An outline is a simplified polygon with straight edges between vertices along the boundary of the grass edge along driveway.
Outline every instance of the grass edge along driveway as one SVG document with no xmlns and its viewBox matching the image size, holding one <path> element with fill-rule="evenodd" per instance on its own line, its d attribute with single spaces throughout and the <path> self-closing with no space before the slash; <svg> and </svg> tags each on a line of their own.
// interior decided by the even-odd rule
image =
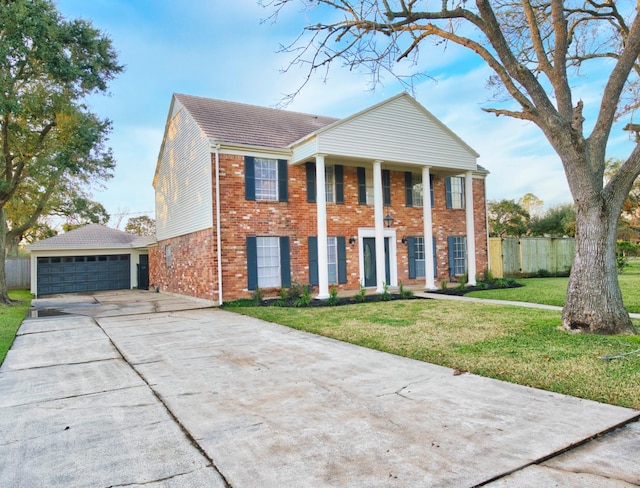
<svg viewBox="0 0 640 488">
<path fill-rule="evenodd" d="M 9 291 L 9 297 L 16 302 L 10 306 L 4 305 L 0 306 L 0 366 L 3 362 L 6 354 L 11 347 L 15 338 L 18 329 L 25 318 L 31 302 L 32 296 L 29 291 L 19 290 L 17 291 Z"/>
<path fill-rule="evenodd" d="M 640 336 L 600 336 L 570 333 L 560 329 L 561 313 L 554 311 L 466 302 L 416 299 L 318 308 L 228 307 L 229 310 L 342 341 L 452 368 L 458 372 L 467 372 L 532 387 L 611 404 L 640 409 L 640 354 L 624 354 L 640 349 Z"/>
</svg>

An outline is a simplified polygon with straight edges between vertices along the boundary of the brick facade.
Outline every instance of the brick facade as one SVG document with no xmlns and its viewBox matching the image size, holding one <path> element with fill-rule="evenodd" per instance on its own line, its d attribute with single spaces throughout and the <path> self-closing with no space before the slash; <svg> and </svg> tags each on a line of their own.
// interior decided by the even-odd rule
<svg viewBox="0 0 640 488">
<path fill-rule="evenodd" d="M 290 238 L 291 276 L 292 282 L 309 283 L 308 236 L 317 236 L 316 217 L 316 203 L 307 203 L 305 166 L 288 166 L 288 202 L 246 201 L 245 196 L 244 157 L 236 155 L 220 154 L 221 235 L 222 249 L 223 299 L 226 301 L 249 296 L 247 271 L 246 236 L 286 236 Z M 150 251 L 150 282 L 165 291 L 189 295 L 213 301 L 217 299 L 217 269 L 214 228 L 159 242 L 157 248 Z M 358 289 L 360 276 L 358 242 L 350 245 L 349 238 L 358 236 L 358 228 L 374 228 L 374 206 L 359 205 L 356 167 L 344 166 L 344 204 L 327 203 L 327 226 L 328 236 L 346 236 L 347 283 L 339 287 L 346 289 Z M 390 214 L 394 219 L 392 227 L 396 229 L 397 265 L 397 281 L 407 285 L 424 283 L 424 279 L 409 280 L 407 245 L 401 242 L 403 236 L 418 236 L 423 234 L 422 207 L 406 207 L 404 171 L 391 171 L 391 206 L 384 207 L 384 214 Z M 465 210 L 446 209 L 445 194 L 445 179 L 438 177 L 434 178 L 433 233 L 436 240 L 437 264 L 436 284 L 449 279 L 447 237 L 466 235 Z M 484 178 L 473 178 L 473 186 L 475 225 L 476 265 L 479 274 L 488 267 L 485 189 Z M 165 248 L 171 245 L 171 266 L 165 264 Z M 213 216 L 217 212 L 214 201 Z"/>
</svg>

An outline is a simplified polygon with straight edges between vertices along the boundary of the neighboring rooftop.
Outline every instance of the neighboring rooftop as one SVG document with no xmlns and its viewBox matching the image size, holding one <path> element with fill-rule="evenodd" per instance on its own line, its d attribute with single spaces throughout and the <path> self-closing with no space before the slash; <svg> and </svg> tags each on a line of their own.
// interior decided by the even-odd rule
<svg viewBox="0 0 640 488">
<path fill-rule="evenodd" d="M 278 148 L 284 148 L 296 141 L 340 119 L 233 102 L 174 93 L 176 100 L 185 107 L 209 139 L 215 142 Z"/>
<path fill-rule="evenodd" d="M 47 250 L 65 250 L 88 249 L 100 249 L 119 248 L 128 249 L 146 247 L 155 241 L 155 237 L 147 236 L 141 236 L 106 227 L 98 224 L 90 224 L 62 234 L 36 242 L 25 247 L 28 251 Z"/>
</svg>

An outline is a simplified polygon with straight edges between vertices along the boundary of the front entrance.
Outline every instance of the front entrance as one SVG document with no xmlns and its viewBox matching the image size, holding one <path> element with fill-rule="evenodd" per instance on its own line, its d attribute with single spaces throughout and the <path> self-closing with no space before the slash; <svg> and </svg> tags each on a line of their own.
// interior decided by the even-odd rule
<svg viewBox="0 0 640 488">
<path fill-rule="evenodd" d="M 365 237 L 363 240 L 364 287 L 377 287 L 376 254 L 375 238 Z M 384 238 L 385 260 L 385 282 L 389 283 L 391 274 L 390 269 L 390 258 L 389 245 L 390 239 L 386 237 Z"/>
</svg>

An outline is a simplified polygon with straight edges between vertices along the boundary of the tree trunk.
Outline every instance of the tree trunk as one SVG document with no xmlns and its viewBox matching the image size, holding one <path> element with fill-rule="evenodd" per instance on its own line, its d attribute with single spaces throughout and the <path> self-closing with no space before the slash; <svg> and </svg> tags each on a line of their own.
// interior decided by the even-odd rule
<svg viewBox="0 0 640 488">
<path fill-rule="evenodd" d="M 6 258 L 7 230 L 6 216 L 5 209 L 1 207 L 0 212 L 0 304 L 12 304 L 12 302 L 8 295 L 5 264 Z"/>
<path fill-rule="evenodd" d="M 618 213 L 600 199 L 595 199 L 588 204 L 576 204 L 576 251 L 569 281 L 566 301 L 563 310 L 563 327 L 569 330 L 601 334 L 610 334 L 633 333 L 634 329 L 627 311 L 624 306 L 619 285 L 616 263 L 616 237 Z"/>
</svg>

